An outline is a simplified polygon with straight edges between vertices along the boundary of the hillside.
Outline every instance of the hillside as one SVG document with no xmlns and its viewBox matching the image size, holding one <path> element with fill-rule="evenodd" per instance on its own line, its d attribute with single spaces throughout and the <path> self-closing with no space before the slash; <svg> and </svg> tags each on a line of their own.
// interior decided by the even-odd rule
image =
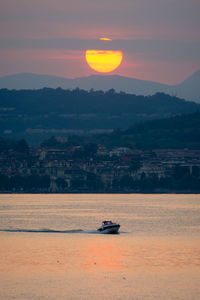
<svg viewBox="0 0 200 300">
<path fill-rule="evenodd" d="M 125 130 L 115 129 L 111 134 L 85 135 L 77 135 L 69 136 L 67 140 L 58 139 L 51 137 L 41 142 L 43 143 L 40 144 L 46 148 L 64 149 L 68 147 L 79 146 L 86 147 L 87 151 L 97 149 L 97 144 L 102 145 L 109 149 L 112 149 L 118 147 L 127 147 L 133 149 L 149 150 L 156 149 L 196 149 L 200 150 L 200 112 L 190 114 L 185 114 L 173 117 L 146 121 L 137 123 Z M 18 141 L 0 137 L 0 150 L 11 149 L 25 153 L 28 151 L 28 144 L 23 140 Z"/>
<path fill-rule="evenodd" d="M 118 129 L 109 134 L 101 134 L 88 136 L 84 135 L 80 136 L 75 135 L 68 138 L 68 140 L 64 141 L 51 137 L 40 144 L 46 147 L 62 149 L 73 146 L 82 146 L 87 148 L 87 152 L 92 149 L 96 149 L 95 145 L 100 144 L 105 146 L 106 148 L 111 149 L 118 147 L 127 147 L 133 149 L 149 150 L 156 149 L 196 149 L 200 150 L 200 112 L 190 114 L 186 114 L 173 117 L 146 121 L 137 123 L 126 130 L 120 130 Z M 23 140 L 17 141 L 0 137 L 0 150 L 11 148 L 26 153 L 28 148 L 27 144 Z"/>
<path fill-rule="evenodd" d="M 186 149 L 184 148 L 193 149 L 200 149 L 200 113 L 182 115 L 169 118 L 162 119 L 156 120 L 152 120 L 136 124 L 124 131 L 115 131 L 109 135 L 102 135 L 97 137 L 95 141 L 101 143 L 110 148 L 115 147 L 129 147 L 135 149 Z"/>
<path fill-rule="evenodd" d="M 88 77 L 84 77 L 72 79 L 53 76 L 46 75 L 42 75 L 27 73 L 10 75 L 8 76 L 0 77 L 0 88 L 17 89 L 40 89 L 46 87 L 51 88 L 55 88 L 60 87 L 64 89 L 73 89 L 77 88 L 88 90 L 92 89 L 97 90 L 101 90 L 106 91 L 113 88 L 118 92 L 122 91 L 128 93 L 139 95 L 152 95 L 156 93 L 161 92 L 165 93 L 186 99 L 186 100 L 200 102 L 200 69 L 190 76 L 185 80 L 179 84 L 175 85 L 168 85 L 157 82 L 148 81 L 125 77 L 117 75 L 93 75 Z"/>
<path fill-rule="evenodd" d="M 0 107 L 1 111 L 0 118 L 1 124 L 0 135 L 15 138 L 24 138 L 32 142 L 38 142 L 49 136 L 55 135 L 58 136 L 65 136 L 71 134 L 84 134 L 108 131 L 108 132 L 114 128 L 126 129 L 134 123 L 152 119 L 161 118 L 186 113 L 191 113 L 200 110 L 200 105 L 192 102 L 188 102 L 181 99 L 160 93 L 150 96 L 139 96 L 123 93 L 116 93 L 113 89 L 107 92 L 99 91 L 86 91 L 78 89 L 72 91 L 68 90 L 44 88 L 40 90 L 28 90 L 12 91 L 4 89 L 0 90 Z"/>
</svg>

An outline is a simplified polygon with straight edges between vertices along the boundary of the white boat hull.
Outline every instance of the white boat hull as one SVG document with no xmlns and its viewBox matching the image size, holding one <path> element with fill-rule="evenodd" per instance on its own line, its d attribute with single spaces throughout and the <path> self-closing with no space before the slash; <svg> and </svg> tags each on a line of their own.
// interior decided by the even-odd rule
<svg viewBox="0 0 200 300">
<path fill-rule="evenodd" d="M 99 228 L 98 231 L 99 231 L 104 234 L 115 234 L 119 233 L 119 231 L 120 225 L 116 225 L 111 227 L 108 226 Z"/>
</svg>

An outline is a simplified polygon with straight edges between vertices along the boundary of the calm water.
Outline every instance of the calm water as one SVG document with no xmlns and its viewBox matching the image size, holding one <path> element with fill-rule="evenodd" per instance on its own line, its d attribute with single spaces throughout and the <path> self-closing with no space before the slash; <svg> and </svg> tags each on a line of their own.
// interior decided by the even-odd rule
<svg viewBox="0 0 200 300">
<path fill-rule="evenodd" d="M 200 195 L 0 195 L 0 300 L 17 299 L 22 300 L 41 299 L 55 300 L 62 299 L 176 299 L 195 300 L 200 298 Z M 117 235 L 107 235 L 99 234 L 96 230 L 104 219 L 109 219 L 121 223 L 121 233 Z"/>
</svg>

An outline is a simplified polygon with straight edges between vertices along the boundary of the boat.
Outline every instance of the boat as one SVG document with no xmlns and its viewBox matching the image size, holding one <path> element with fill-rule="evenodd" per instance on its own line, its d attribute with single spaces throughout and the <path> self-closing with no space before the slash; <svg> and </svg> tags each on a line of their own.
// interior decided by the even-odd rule
<svg viewBox="0 0 200 300">
<path fill-rule="evenodd" d="M 114 223 L 111 221 L 104 221 L 103 220 L 102 225 L 98 230 L 99 232 L 107 234 L 117 234 L 119 230 L 120 226 L 119 224 L 115 223 Z"/>
</svg>

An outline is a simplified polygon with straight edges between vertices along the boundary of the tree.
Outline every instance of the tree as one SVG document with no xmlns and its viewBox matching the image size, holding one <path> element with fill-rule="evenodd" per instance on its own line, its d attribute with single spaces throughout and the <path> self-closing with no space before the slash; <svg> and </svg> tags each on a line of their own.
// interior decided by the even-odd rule
<svg viewBox="0 0 200 300">
<path fill-rule="evenodd" d="M 142 166 L 142 165 L 141 161 L 136 160 L 132 162 L 131 163 L 130 168 L 129 168 L 131 172 L 135 172 L 141 168 Z"/>
<path fill-rule="evenodd" d="M 43 147 L 51 148 L 52 147 L 56 148 L 60 143 L 53 135 L 52 137 L 51 137 L 48 139 L 42 142 L 41 145 Z"/>
<path fill-rule="evenodd" d="M 22 139 L 18 141 L 16 145 L 16 151 L 21 152 L 19 153 L 29 154 L 29 147 L 26 141 L 27 140 Z"/>
<path fill-rule="evenodd" d="M 134 181 L 132 177 L 129 175 L 127 174 L 125 175 L 120 179 L 119 184 L 121 188 L 130 189 L 132 189 L 134 186 Z"/>
<path fill-rule="evenodd" d="M 88 173 L 87 178 L 86 184 L 88 189 L 92 191 L 96 191 L 103 190 L 104 186 L 103 182 L 101 181 L 100 177 L 99 177 L 92 173 Z"/>
<path fill-rule="evenodd" d="M 68 188 L 68 184 L 64 179 L 59 177 L 59 178 L 56 179 L 56 183 L 58 187 L 58 188 L 63 189 L 64 189 Z"/>
<path fill-rule="evenodd" d="M 96 154 L 98 146 L 96 145 L 98 144 L 93 143 L 90 143 L 86 144 L 84 148 L 85 152 L 85 156 L 88 157 L 92 157 Z"/>
<path fill-rule="evenodd" d="M 0 174 L 0 190 L 5 191 L 10 189 L 10 182 L 9 177 L 3 174 Z"/>
<path fill-rule="evenodd" d="M 71 183 L 71 188 L 76 190 L 83 189 L 85 187 L 85 183 L 84 179 L 83 179 L 80 177 L 76 178 L 72 178 Z"/>
</svg>

